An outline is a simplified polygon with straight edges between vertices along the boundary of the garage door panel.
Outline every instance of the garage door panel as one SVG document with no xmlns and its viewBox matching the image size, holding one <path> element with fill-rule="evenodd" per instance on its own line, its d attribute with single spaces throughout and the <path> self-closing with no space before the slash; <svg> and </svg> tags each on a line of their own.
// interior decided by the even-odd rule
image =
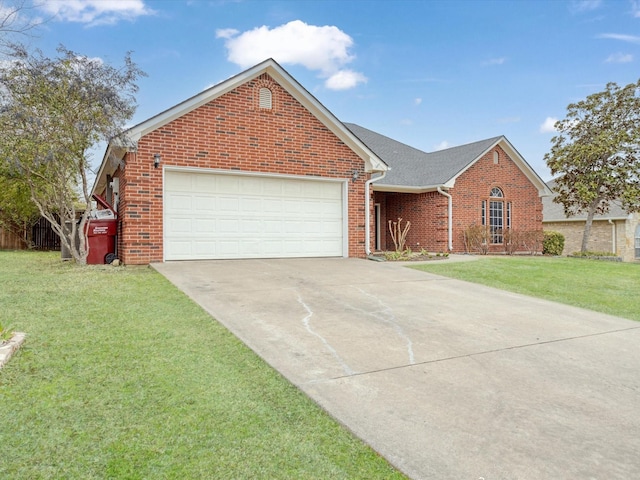
<svg viewBox="0 0 640 480">
<path fill-rule="evenodd" d="M 193 195 L 193 206 L 196 211 L 200 214 L 205 215 L 209 212 L 214 212 L 217 210 L 216 197 L 209 195 Z"/>
<path fill-rule="evenodd" d="M 215 189 L 216 192 L 223 193 L 237 194 L 240 193 L 240 188 L 239 181 L 238 177 L 228 176 L 216 176 Z"/>
<path fill-rule="evenodd" d="M 239 214 L 240 210 L 240 199 L 236 197 L 223 196 L 217 198 L 217 208 L 216 212 L 223 213 L 230 213 Z"/>
<path fill-rule="evenodd" d="M 343 183 L 285 178 L 166 171 L 165 177 L 165 258 L 169 260 L 190 259 L 298 257 L 303 256 L 342 256 L 343 243 Z"/>
<path fill-rule="evenodd" d="M 192 223 L 191 219 L 187 218 L 172 218 L 169 226 L 171 231 L 175 234 L 189 234 L 192 230 Z"/>
<path fill-rule="evenodd" d="M 241 222 L 240 230 L 242 234 L 260 235 L 263 230 L 262 225 L 263 222 L 259 219 L 243 219 Z"/>
<path fill-rule="evenodd" d="M 172 172 L 170 176 L 168 174 L 165 178 L 165 190 L 173 192 L 190 192 L 193 190 L 192 181 L 192 175 L 187 173 Z"/>
<path fill-rule="evenodd" d="M 191 195 L 181 194 L 177 194 L 173 193 L 167 197 L 167 201 L 170 208 L 175 211 L 182 210 L 186 212 L 191 212 L 193 207 L 192 204 L 193 197 Z"/>
<path fill-rule="evenodd" d="M 236 235 L 239 230 L 240 220 L 236 218 L 219 218 L 216 223 L 217 229 L 217 233 L 221 236 L 230 236 Z"/>
</svg>

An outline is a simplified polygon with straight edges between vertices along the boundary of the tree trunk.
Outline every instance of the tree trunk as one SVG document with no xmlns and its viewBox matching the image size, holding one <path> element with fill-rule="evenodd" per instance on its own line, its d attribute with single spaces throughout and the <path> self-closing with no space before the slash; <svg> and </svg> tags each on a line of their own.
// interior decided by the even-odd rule
<svg viewBox="0 0 640 480">
<path fill-rule="evenodd" d="M 590 203 L 585 224 L 585 228 L 583 234 L 582 242 L 581 247 L 581 252 L 584 253 L 588 250 L 588 244 L 591 232 L 592 224 L 595 213 L 600 200 L 598 199 Z"/>
</svg>

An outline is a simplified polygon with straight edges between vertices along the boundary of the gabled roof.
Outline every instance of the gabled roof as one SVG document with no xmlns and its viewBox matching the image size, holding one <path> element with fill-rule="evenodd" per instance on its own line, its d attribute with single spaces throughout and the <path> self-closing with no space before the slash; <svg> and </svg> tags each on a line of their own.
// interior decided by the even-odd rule
<svg viewBox="0 0 640 480">
<path fill-rule="evenodd" d="M 501 146 L 509 156 L 520 168 L 533 184 L 538 188 L 540 195 L 547 195 L 551 193 L 542 180 L 504 136 L 495 137 L 430 153 L 422 151 L 352 123 L 344 124 L 373 151 L 392 168 L 384 178 L 373 184 L 374 190 L 380 191 L 417 192 L 435 191 L 438 187 L 452 188 L 457 178 L 483 156 L 497 145 Z"/>
<path fill-rule="evenodd" d="M 585 222 L 587 217 L 587 212 L 567 217 L 564 212 L 564 208 L 562 204 L 555 203 L 553 200 L 556 196 L 555 190 L 556 182 L 556 178 L 547 183 L 553 195 L 543 198 L 543 222 L 578 221 Z M 629 214 L 622 207 L 620 202 L 616 201 L 611 203 L 609 211 L 604 214 L 596 214 L 593 220 L 624 220 L 628 218 Z"/>
<path fill-rule="evenodd" d="M 243 84 L 266 73 L 306 108 L 325 126 L 358 155 L 365 161 L 365 170 L 369 172 L 385 172 L 389 167 L 359 139 L 348 129 L 324 106 L 273 59 L 268 59 L 244 71 L 150 118 L 127 130 L 123 133 L 124 141 L 116 140 L 110 142 L 105 153 L 94 187 L 94 192 L 99 184 L 103 185 L 105 181 L 104 176 L 106 166 L 114 163 L 107 161 L 114 155 L 121 159 L 127 149 L 134 145 L 145 135 L 233 90 Z"/>
</svg>

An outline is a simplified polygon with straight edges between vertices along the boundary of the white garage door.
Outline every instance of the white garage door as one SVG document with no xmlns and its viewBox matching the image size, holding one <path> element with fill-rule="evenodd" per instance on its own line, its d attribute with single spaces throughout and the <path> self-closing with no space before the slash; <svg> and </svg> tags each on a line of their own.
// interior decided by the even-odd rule
<svg viewBox="0 0 640 480">
<path fill-rule="evenodd" d="M 339 182 L 259 176 L 166 171 L 164 199 L 164 248 L 166 260 L 299 257 L 343 256 L 343 183 Z"/>
</svg>

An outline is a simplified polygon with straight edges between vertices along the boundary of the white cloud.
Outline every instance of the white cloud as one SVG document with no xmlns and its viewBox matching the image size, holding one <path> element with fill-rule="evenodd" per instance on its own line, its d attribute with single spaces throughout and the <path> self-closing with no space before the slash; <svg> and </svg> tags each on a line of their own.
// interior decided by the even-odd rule
<svg viewBox="0 0 640 480">
<path fill-rule="evenodd" d="M 596 38 L 610 39 L 624 41 L 629 43 L 640 44 L 640 36 L 631 35 L 623 34 L 618 34 L 608 33 L 606 34 L 601 34 Z"/>
<path fill-rule="evenodd" d="M 350 70 L 340 70 L 328 78 L 325 82 L 326 87 L 333 90 L 344 90 L 352 88 L 356 86 L 360 83 L 367 83 L 367 78 L 360 73 Z"/>
<path fill-rule="evenodd" d="M 498 57 L 500 58 L 495 58 L 489 59 L 489 60 L 482 63 L 483 66 L 501 65 L 505 63 L 507 59 L 506 57 Z"/>
<path fill-rule="evenodd" d="M 367 80 L 363 74 L 342 67 L 356 59 L 349 51 L 353 44 L 352 38 L 335 26 L 320 26 L 308 25 L 298 19 L 272 29 L 264 25 L 241 33 L 233 29 L 216 30 L 216 38 L 224 38 L 228 54 L 228 60 L 246 69 L 268 58 L 273 58 L 281 64 L 301 65 L 310 70 L 319 72 L 320 76 L 325 79 L 325 87 L 332 89 L 349 89 Z"/>
<path fill-rule="evenodd" d="M 602 0 L 575 0 L 571 2 L 570 7 L 571 11 L 577 13 L 581 13 L 595 10 L 599 8 L 602 4 Z"/>
<path fill-rule="evenodd" d="M 547 117 L 540 127 L 540 133 L 551 133 L 556 132 L 555 125 L 558 120 L 557 118 L 551 117 Z"/>
<path fill-rule="evenodd" d="M 421 98 L 415 98 L 414 101 L 414 105 L 418 106 L 419 105 L 422 103 L 423 99 Z"/>
<path fill-rule="evenodd" d="M 435 151 L 442 150 L 449 148 L 451 146 L 448 141 L 445 140 L 434 146 L 434 149 Z"/>
<path fill-rule="evenodd" d="M 39 8 L 54 16 L 60 20 L 87 24 L 88 26 L 103 25 L 111 25 L 123 20 L 132 21 L 141 16 L 154 14 L 155 12 L 144 4 L 144 0 L 44 0 Z"/>
<path fill-rule="evenodd" d="M 631 4 L 632 6 L 632 11 L 631 9 L 632 16 L 636 18 L 640 18 L 640 0 L 632 0 Z"/>
<path fill-rule="evenodd" d="M 225 29 L 217 29 L 216 32 L 216 38 L 222 38 L 227 39 L 231 38 L 239 33 L 240 33 L 237 29 L 229 28 Z"/>
<path fill-rule="evenodd" d="M 605 61 L 605 62 L 610 63 L 628 63 L 633 61 L 633 55 L 631 54 L 615 53 L 616 54 L 611 54 Z"/>
</svg>

